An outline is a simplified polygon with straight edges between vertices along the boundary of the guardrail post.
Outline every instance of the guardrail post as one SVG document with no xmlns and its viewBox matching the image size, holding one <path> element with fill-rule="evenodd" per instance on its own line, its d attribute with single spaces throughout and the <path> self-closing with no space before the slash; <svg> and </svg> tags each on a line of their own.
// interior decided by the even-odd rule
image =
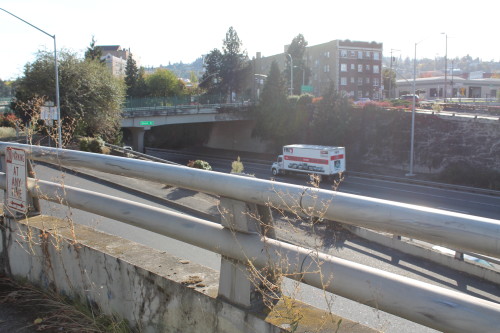
<svg viewBox="0 0 500 333">
<path fill-rule="evenodd" d="M 461 261 L 465 260 L 464 259 L 464 253 L 457 251 L 455 251 L 455 259 L 457 259 Z"/>
<path fill-rule="evenodd" d="M 256 268 L 249 266 L 248 262 L 236 260 L 222 255 L 218 296 L 234 304 L 247 309 L 255 309 L 263 306 L 264 302 L 263 295 L 270 291 L 267 287 L 271 285 L 275 286 L 275 280 L 272 273 L 260 272 L 256 275 Z M 221 224 L 235 233 L 258 233 L 269 238 L 275 238 L 275 233 L 273 225 L 272 216 L 269 207 L 244 202 L 228 198 L 220 197 L 221 216 Z M 280 290 L 273 290 L 272 293 L 277 294 Z M 262 281 L 263 277 L 267 281 Z"/>
</svg>

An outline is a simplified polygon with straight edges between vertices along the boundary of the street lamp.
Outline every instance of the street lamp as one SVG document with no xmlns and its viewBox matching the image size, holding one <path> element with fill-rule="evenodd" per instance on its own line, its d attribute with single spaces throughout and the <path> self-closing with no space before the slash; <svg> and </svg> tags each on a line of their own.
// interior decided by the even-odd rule
<svg viewBox="0 0 500 333">
<path fill-rule="evenodd" d="M 440 33 L 445 35 L 445 41 L 446 39 L 445 46 L 445 74 L 444 91 L 444 100 L 446 103 L 447 99 L 447 43 L 448 37 L 446 33 L 444 32 L 442 33 Z"/>
<path fill-rule="evenodd" d="M 290 81 L 291 81 L 290 86 L 290 96 L 293 95 L 293 59 L 291 55 L 291 54 L 286 53 L 288 54 L 286 55 L 290 57 L 290 62 L 291 62 L 290 66 L 291 70 Z"/>
<path fill-rule="evenodd" d="M 54 51 L 55 73 L 55 77 L 56 99 L 57 114 L 58 124 L 58 148 L 62 148 L 62 138 L 60 110 L 59 91 L 58 65 L 57 57 L 56 40 L 56 36 L 49 34 L 43 30 L 24 20 L 17 16 L 2 8 L 0 8 L 3 11 L 27 24 L 43 33 L 49 37 L 53 38 L 54 42 Z"/>
<path fill-rule="evenodd" d="M 406 176 L 414 176 L 413 170 L 414 148 L 414 139 L 415 117 L 415 110 L 416 102 L 415 98 L 416 90 L 416 54 L 417 46 L 421 41 L 414 44 L 414 68 L 412 88 L 412 110 L 411 133 L 410 156 L 410 160 L 409 173 L 406 174 Z"/>
<path fill-rule="evenodd" d="M 391 49 L 390 53 L 391 55 L 390 62 L 390 66 L 389 89 L 389 99 L 393 98 L 392 97 L 392 76 L 393 58 L 393 51 L 399 51 L 401 50 Z"/>
</svg>

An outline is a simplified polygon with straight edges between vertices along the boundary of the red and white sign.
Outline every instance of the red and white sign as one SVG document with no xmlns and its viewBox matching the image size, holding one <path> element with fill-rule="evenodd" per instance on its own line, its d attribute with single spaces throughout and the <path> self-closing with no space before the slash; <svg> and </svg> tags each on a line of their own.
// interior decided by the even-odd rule
<svg viewBox="0 0 500 333">
<path fill-rule="evenodd" d="M 27 176 L 26 155 L 24 150 L 7 146 L 6 151 L 6 177 L 7 181 L 6 188 L 6 204 L 8 208 L 21 213 L 26 214 L 28 210 L 27 181 Z"/>
</svg>

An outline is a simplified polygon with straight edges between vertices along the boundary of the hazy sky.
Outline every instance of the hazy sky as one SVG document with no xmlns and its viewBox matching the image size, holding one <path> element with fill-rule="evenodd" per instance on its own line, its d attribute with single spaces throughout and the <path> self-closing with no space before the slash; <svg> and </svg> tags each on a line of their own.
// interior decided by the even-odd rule
<svg viewBox="0 0 500 333">
<path fill-rule="evenodd" d="M 418 1 L 388 0 L 367 0 L 347 1 L 325 0 L 300 1 L 262 0 L 239 1 L 235 0 L 193 0 L 189 1 L 147 0 L 0 0 L 0 7 L 16 15 L 52 35 L 56 35 L 58 49 L 64 48 L 83 54 L 94 35 L 98 45 L 120 45 L 124 48 L 129 48 L 143 66 L 158 66 L 181 61 L 188 64 L 214 48 L 222 49 L 222 42 L 229 27 L 234 27 L 250 57 L 259 52 L 266 56 L 283 52 L 283 47 L 301 32 L 311 46 L 337 39 L 383 42 L 385 57 L 395 48 L 394 55 L 413 58 L 415 43 L 419 43 L 417 47 L 417 58 L 427 57 L 432 58 L 445 56 L 446 38 L 441 32 L 448 34 L 448 57 L 471 55 L 486 60 L 500 61 L 500 47 L 498 41 L 498 13 L 500 9 L 500 0 L 453 1 L 447 0 L 422 0 Z M 7 80 L 21 75 L 24 64 L 33 60 L 35 52 L 40 49 L 53 50 L 53 39 L 0 10 L 0 79 Z"/>
</svg>

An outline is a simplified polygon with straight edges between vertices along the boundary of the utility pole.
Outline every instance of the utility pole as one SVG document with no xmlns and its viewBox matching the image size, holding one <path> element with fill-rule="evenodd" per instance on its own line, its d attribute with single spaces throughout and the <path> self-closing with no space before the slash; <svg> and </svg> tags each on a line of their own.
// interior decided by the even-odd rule
<svg viewBox="0 0 500 333">
<path fill-rule="evenodd" d="M 393 98 L 392 97 L 392 77 L 393 73 L 392 69 L 393 63 L 393 51 L 399 51 L 401 50 L 391 49 L 390 54 L 390 69 L 389 86 L 389 99 Z"/>
<path fill-rule="evenodd" d="M 442 34 L 446 35 L 445 36 L 445 74 L 444 91 L 444 100 L 446 103 L 447 99 L 447 42 L 448 38 L 447 34 L 443 32 Z"/>
</svg>

